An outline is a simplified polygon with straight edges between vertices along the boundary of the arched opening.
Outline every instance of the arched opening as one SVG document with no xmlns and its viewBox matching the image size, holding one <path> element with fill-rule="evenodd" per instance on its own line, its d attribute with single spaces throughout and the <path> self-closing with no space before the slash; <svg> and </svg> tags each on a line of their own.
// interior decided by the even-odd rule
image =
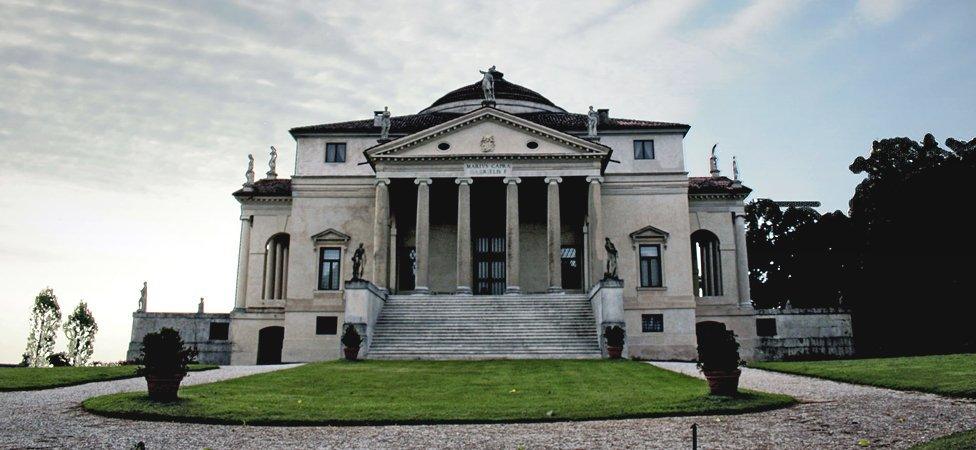
<svg viewBox="0 0 976 450">
<path fill-rule="evenodd" d="M 278 326 L 270 326 L 259 330 L 257 359 L 256 363 L 260 365 L 269 364 L 281 364 L 281 360 L 284 332 L 284 327 Z"/>
<path fill-rule="evenodd" d="M 696 297 L 723 296 L 720 243 L 718 237 L 709 230 L 699 230 L 691 234 L 691 243 L 693 274 L 693 289 Z"/>
<path fill-rule="evenodd" d="M 288 263 L 289 245 L 290 239 L 288 234 L 280 233 L 271 237 L 266 244 L 265 251 L 264 277 L 262 295 L 262 299 L 284 299 L 287 295 L 287 285 Z"/>
</svg>

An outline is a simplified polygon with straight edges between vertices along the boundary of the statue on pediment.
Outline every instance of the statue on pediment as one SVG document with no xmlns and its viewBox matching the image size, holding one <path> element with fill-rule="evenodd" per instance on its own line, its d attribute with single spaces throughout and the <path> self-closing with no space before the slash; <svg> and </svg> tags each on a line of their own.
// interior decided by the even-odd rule
<svg viewBox="0 0 976 450">
<path fill-rule="evenodd" d="M 269 170 L 266 174 L 269 179 L 277 179 L 276 166 L 276 162 L 278 154 L 276 149 L 274 146 L 270 146 L 271 150 L 269 164 Z"/>
<path fill-rule="evenodd" d="M 494 65 L 486 71 L 478 71 L 483 74 L 482 87 L 485 103 L 495 103 L 496 99 L 495 94 L 495 75 L 497 72 Z"/>
<path fill-rule="evenodd" d="M 599 119 L 599 112 L 595 111 L 593 106 L 591 105 L 587 114 L 587 133 L 588 137 L 597 137 L 597 126 Z"/>
<path fill-rule="evenodd" d="M 255 175 L 254 170 L 254 159 L 252 154 L 248 154 L 248 165 L 245 174 L 246 181 L 244 185 L 246 187 L 250 187 L 254 185 L 254 179 Z"/>
<path fill-rule="evenodd" d="M 380 139 L 385 140 L 389 139 L 389 133 L 391 125 L 391 113 L 386 106 L 383 111 L 374 111 L 374 126 L 380 127 Z"/>
</svg>

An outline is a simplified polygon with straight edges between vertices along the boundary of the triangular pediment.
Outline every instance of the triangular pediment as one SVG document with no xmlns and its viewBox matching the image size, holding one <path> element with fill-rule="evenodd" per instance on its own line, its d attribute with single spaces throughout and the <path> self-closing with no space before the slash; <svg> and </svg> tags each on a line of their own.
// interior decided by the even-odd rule
<svg viewBox="0 0 976 450">
<path fill-rule="evenodd" d="M 629 235 L 632 240 L 643 240 L 654 239 L 667 240 L 669 233 L 653 226 L 647 226 L 633 232 Z"/>
<path fill-rule="evenodd" d="M 499 159 L 548 158 L 587 158 L 602 159 L 610 155 L 609 147 L 546 127 L 494 108 L 485 107 L 463 116 L 402 138 L 378 145 L 366 151 L 367 158 L 371 161 L 386 161 L 428 159 L 477 159 L 486 158 Z"/>
<path fill-rule="evenodd" d="M 312 236 L 311 238 L 314 243 L 320 243 L 343 244 L 347 243 L 351 238 L 347 235 L 332 228 L 330 228 Z"/>
</svg>

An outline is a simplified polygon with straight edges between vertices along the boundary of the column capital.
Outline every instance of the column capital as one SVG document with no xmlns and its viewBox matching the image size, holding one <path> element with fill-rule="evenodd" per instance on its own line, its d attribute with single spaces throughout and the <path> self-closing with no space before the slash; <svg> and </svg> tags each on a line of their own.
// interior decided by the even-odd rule
<svg viewBox="0 0 976 450">
<path fill-rule="evenodd" d="M 586 178 L 586 182 L 588 183 L 592 183 L 594 182 L 602 184 L 604 181 L 604 177 L 602 176 L 587 176 Z"/>
<path fill-rule="evenodd" d="M 430 178 L 416 178 L 413 183 L 418 184 L 418 185 L 422 183 L 427 185 L 431 185 L 432 183 L 432 179 Z"/>
<path fill-rule="evenodd" d="M 465 184 L 470 185 L 474 182 L 473 178 L 467 177 L 460 177 L 455 179 L 455 183 L 460 185 L 460 184 L 464 183 Z"/>
<path fill-rule="evenodd" d="M 245 221 L 252 224 L 254 215 L 241 215 L 240 218 L 241 221 Z"/>
<path fill-rule="evenodd" d="M 391 182 L 392 181 L 388 178 L 376 178 L 375 183 L 378 187 L 378 185 L 383 184 L 389 186 Z"/>
<path fill-rule="evenodd" d="M 504 178 L 503 179 L 503 183 L 507 184 L 512 183 L 518 184 L 521 182 L 521 178 L 517 177 L 506 177 Z"/>
<path fill-rule="evenodd" d="M 562 182 L 562 178 L 557 176 L 548 176 L 550 177 L 545 177 L 545 179 L 544 180 L 546 184 L 555 183 L 560 183 Z"/>
</svg>

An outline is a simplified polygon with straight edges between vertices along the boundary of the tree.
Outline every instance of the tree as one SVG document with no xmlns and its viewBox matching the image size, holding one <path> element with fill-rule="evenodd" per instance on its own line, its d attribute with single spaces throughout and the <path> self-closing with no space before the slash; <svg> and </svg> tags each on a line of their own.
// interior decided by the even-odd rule
<svg viewBox="0 0 976 450">
<path fill-rule="evenodd" d="M 92 314 L 84 301 L 80 301 L 73 313 L 67 319 L 64 325 L 64 332 L 68 341 L 67 346 L 67 356 L 72 366 L 82 366 L 87 364 L 93 353 L 95 335 L 98 331 L 98 327 Z"/>
<path fill-rule="evenodd" d="M 56 296 L 51 288 L 46 288 L 36 296 L 32 312 L 30 327 L 30 333 L 25 354 L 31 367 L 40 367 L 48 364 L 48 357 L 52 354 L 56 338 L 56 333 L 62 317 Z"/>
</svg>

